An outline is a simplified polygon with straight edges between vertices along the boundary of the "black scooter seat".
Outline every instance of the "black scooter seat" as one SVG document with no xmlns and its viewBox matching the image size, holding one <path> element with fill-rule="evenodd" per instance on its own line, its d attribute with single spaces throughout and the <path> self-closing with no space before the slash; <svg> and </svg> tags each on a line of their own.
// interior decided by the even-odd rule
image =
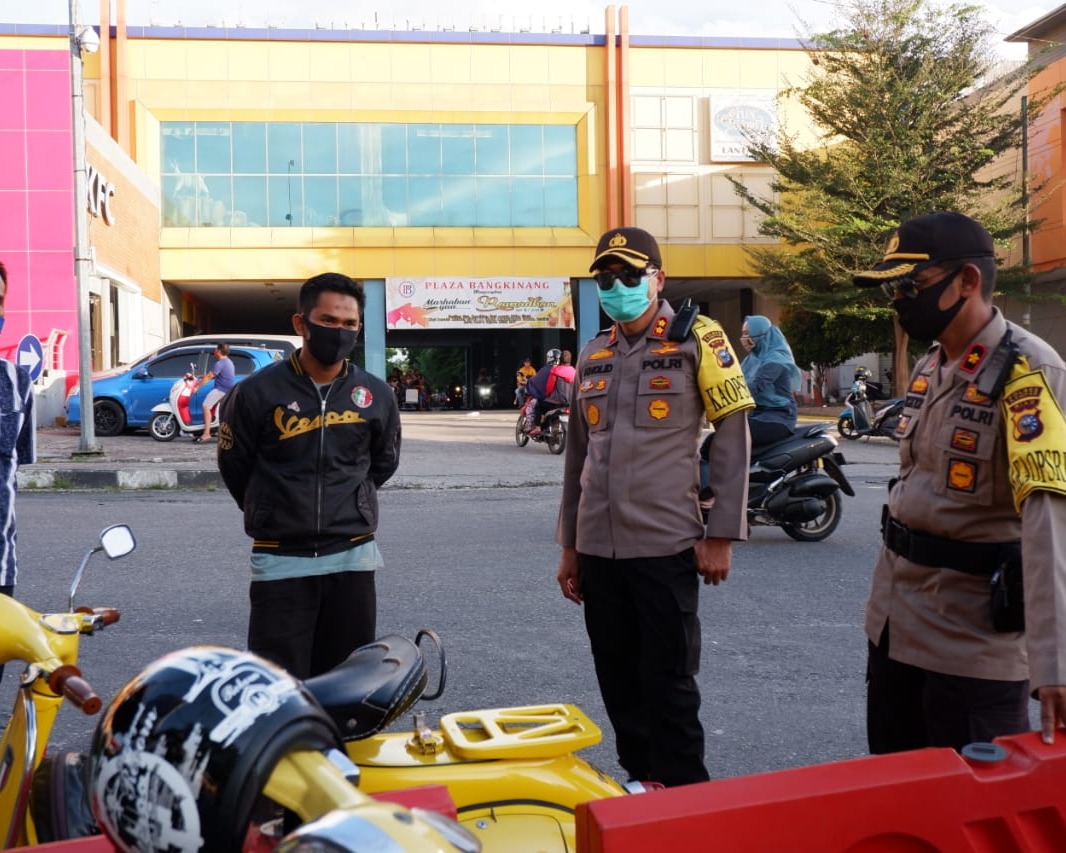
<svg viewBox="0 0 1066 853">
<path fill-rule="evenodd" d="M 427 671 L 421 651 L 411 639 L 398 635 L 387 635 L 373 642 L 356 649 L 346 660 L 330 671 L 306 680 L 305 684 L 312 694 L 336 723 L 346 741 L 356 740 L 372 736 L 392 723 L 423 695 L 427 682 Z"/>
</svg>

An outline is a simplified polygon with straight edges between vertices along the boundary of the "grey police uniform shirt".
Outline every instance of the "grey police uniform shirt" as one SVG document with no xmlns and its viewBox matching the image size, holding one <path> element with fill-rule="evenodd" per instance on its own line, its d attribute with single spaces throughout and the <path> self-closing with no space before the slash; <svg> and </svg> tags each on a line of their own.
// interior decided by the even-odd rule
<svg viewBox="0 0 1066 853">
<path fill-rule="evenodd" d="M 1009 480 L 1004 414 L 1000 403 L 979 395 L 974 384 L 984 362 L 1010 328 L 1013 339 L 1034 370 L 1040 370 L 1058 402 L 1066 401 L 1066 367 L 1056 352 L 1042 340 L 1004 319 L 998 310 L 957 364 L 940 368 L 941 348 L 935 344 L 914 368 L 897 434 L 900 439 L 900 478 L 889 495 L 890 515 L 908 527 L 951 539 L 983 543 L 1021 540 L 1024 570 L 1026 633 L 996 633 L 990 619 L 990 578 L 949 569 L 924 566 L 898 556 L 883 545 L 875 566 L 865 622 L 866 635 L 877 644 L 887 619 L 889 626 L 889 654 L 893 660 L 949 675 L 1015 681 L 1029 678 L 1031 688 L 1066 684 L 1066 497 L 1042 490 L 1033 491 L 1016 512 Z"/>
<path fill-rule="evenodd" d="M 587 343 L 578 357 L 556 541 L 579 552 L 609 558 L 659 557 L 682 552 L 706 536 L 740 540 L 747 539 L 746 510 L 750 441 L 745 412 L 753 405 L 726 337 L 716 324 L 706 337 L 714 339 L 714 350 L 692 335 L 678 344 L 665 339 L 674 310 L 664 300 L 655 319 L 637 342 L 631 344 L 615 325 Z M 730 412 L 717 422 L 711 461 L 716 502 L 705 528 L 698 505 L 698 441 L 706 412 L 696 369 L 701 358 L 718 358 L 730 371 L 723 374 L 718 388 L 733 389 L 738 375 L 741 399 L 727 401 L 711 387 L 712 403 Z"/>
</svg>

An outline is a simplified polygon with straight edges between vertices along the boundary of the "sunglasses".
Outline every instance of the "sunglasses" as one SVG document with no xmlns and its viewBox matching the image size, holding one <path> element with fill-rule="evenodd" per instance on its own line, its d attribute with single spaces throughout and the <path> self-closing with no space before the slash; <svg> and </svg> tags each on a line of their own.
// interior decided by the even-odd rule
<svg viewBox="0 0 1066 853">
<path fill-rule="evenodd" d="M 921 290 L 939 285 L 951 280 L 961 272 L 964 265 L 960 265 L 952 271 L 946 274 L 936 281 L 919 282 L 910 277 L 905 277 L 882 282 L 880 286 L 887 297 L 891 300 L 901 297 L 909 299 L 916 299 Z"/>
<path fill-rule="evenodd" d="M 632 288 L 641 285 L 644 275 L 651 275 L 658 271 L 651 266 L 643 270 L 637 270 L 629 267 L 616 271 L 604 271 L 598 272 L 593 276 L 600 290 L 608 290 L 613 286 L 615 281 L 621 282 L 624 286 Z"/>
</svg>

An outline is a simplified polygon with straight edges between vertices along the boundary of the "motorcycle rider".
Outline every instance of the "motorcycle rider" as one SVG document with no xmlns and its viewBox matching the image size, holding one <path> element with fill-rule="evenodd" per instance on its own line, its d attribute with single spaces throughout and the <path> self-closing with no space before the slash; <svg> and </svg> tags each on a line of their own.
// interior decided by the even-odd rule
<svg viewBox="0 0 1066 853">
<path fill-rule="evenodd" d="M 572 356 L 569 351 L 563 352 L 556 348 L 548 350 L 545 365 L 527 383 L 528 398 L 526 405 L 526 431 L 533 436 L 540 435 L 543 416 L 550 410 L 569 404 L 571 392 L 575 376 L 575 369 L 570 363 Z"/>
</svg>

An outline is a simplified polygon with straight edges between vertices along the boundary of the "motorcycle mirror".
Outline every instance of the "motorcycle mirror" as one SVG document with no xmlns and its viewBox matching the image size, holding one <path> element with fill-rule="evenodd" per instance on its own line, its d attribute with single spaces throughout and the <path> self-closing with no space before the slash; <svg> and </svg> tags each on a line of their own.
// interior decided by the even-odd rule
<svg viewBox="0 0 1066 853">
<path fill-rule="evenodd" d="M 116 559 L 130 553 L 135 549 L 136 545 L 132 532 L 128 525 L 121 524 L 109 526 L 100 533 L 100 544 L 86 552 L 73 579 L 69 594 L 68 611 L 73 613 L 75 596 L 82 576 L 90 558 L 93 554 L 103 550 L 110 559 Z"/>
<path fill-rule="evenodd" d="M 124 524 L 110 526 L 101 533 L 100 541 L 101 546 L 107 556 L 111 559 L 116 559 L 132 552 L 136 546 L 135 539 L 129 526 Z"/>
</svg>

